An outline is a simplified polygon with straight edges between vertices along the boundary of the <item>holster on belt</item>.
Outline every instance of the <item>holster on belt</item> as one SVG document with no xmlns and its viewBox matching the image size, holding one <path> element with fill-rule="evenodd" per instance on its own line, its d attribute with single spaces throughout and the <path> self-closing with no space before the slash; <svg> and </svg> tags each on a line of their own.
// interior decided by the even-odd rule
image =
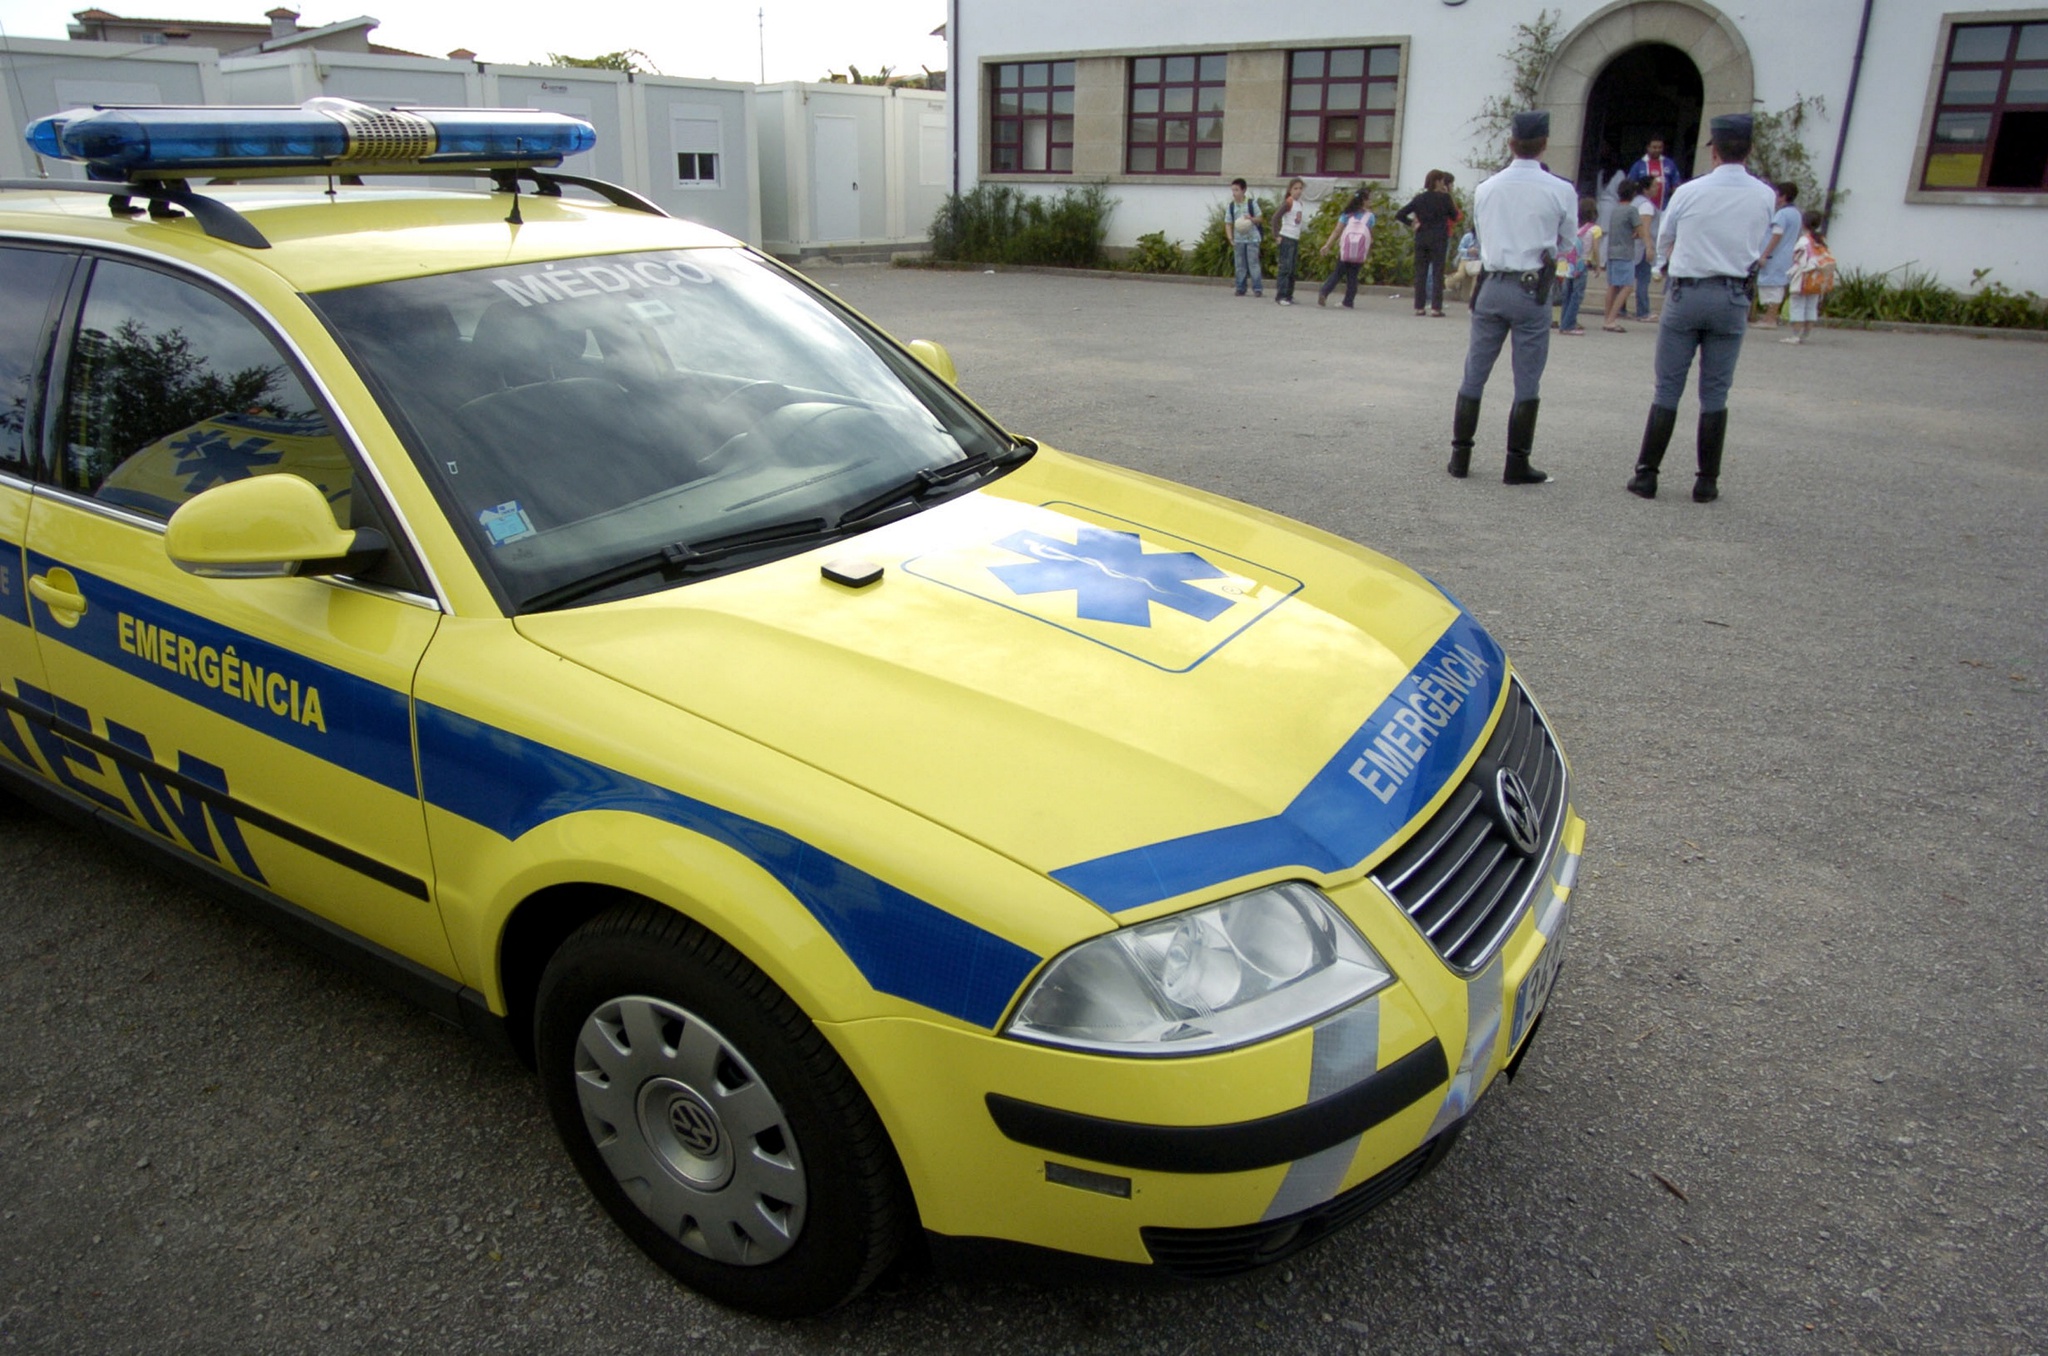
<svg viewBox="0 0 2048 1356">
<path fill-rule="evenodd" d="M 1556 277 L 1556 255 L 1554 250 L 1545 250 L 1542 254 L 1538 277 L 1531 293 L 1540 305 L 1549 306 L 1551 293 Z"/>
</svg>

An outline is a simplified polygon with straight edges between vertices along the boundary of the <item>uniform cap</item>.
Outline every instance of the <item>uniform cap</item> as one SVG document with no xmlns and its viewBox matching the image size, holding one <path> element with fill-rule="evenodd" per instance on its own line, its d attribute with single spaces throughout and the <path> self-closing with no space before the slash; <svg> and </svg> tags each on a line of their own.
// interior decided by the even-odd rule
<svg viewBox="0 0 2048 1356">
<path fill-rule="evenodd" d="M 1716 115 L 1710 122 L 1710 139 L 1751 139 L 1753 135 L 1753 115 L 1746 113 Z"/>
<path fill-rule="evenodd" d="M 1550 115 L 1547 110 L 1517 112 L 1513 117 L 1511 135 L 1515 140 L 1526 141 L 1548 138 L 1550 128 Z"/>
</svg>

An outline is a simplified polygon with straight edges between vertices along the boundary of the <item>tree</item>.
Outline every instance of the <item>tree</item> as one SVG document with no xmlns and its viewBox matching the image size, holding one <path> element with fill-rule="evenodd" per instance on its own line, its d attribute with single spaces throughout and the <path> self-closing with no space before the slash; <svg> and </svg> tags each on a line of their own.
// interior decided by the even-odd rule
<svg viewBox="0 0 2048 1356">
<path fill-rule="evenodd" d="M 865 75 L 850 62 L 845 73 L 830 70 L 820 83 L 880 86 L 907 89 L 944 89 L 943 73 L 933 73 L 927 67 L 924 74 L 915 76 L 898 76 L 893 74 L 893 67 L 885 65 L 874 75 Z"/>
<path fill-rule="evenodd" d="M 1826 107 L 1823 95 L 1801 96 L 1779 111 L 1759 110 L 1754 114 L 1752 148 L 1747 164 L 1752 173 L 1774 184 L 1791 182 L 1800 185 L 1803 203 L 1830 212 L 1848 195 L 1838 191 L 1834 204 L 1822 204 L 1815 172 L 1803 139 L 1808 120 L 1826 117 Z"/>
<path fill-rule="evenodd" d="M 1487 97 L 1472 122 L 1476 138 L 1467 162 L 1470 167 L 1484 174 L 1500 168 L 1508 157 L 1507 139 L 1515 113 L 1538 108 L 1542 81 L 1560 46 L 1561 11 L 1544 9 L 1530 22 L 1515 25 L 1516 41 L 1502 56 L 1511 69 L 1509 93 Z"/>
<path fill-rule="evenodd" d="M 545 64 L 560 67 L 607 70 L 628 73 L 661 74 L 651 59 L 643 50 L 630 48 L 587 57 L 578 57 L 560 53 L 548 53 Z"/>
</svg>

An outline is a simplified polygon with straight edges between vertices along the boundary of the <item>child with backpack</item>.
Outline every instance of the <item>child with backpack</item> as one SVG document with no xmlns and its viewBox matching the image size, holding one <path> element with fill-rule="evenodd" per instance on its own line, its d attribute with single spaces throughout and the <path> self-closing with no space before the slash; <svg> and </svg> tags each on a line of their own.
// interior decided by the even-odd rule
<svg viewBox="0 0 2048 1356">
<path fill-rule="evenodd" d="M 1788 284 L 1788 320 L 1797 330 L 1796 334 L 1779 342 L 1789 344 L 1803 344 L 1817 321 L 1822 300 L 1834 287 L 1836 279 L 1836 263 L 1827 246 L 1821 227 L 1824 219 L 1818 210 L 1809 210 L 1803 216 L 1804 231 L 1794 253 Z"/>
<path fill-rule="evenodd" d="M 1576 241 L 1571 253 L 1559 259 L 1557 264 L 1562 292 L 1559 333 L 1566 336 L 1583 336 L 1586 332 L 1579 324 L 1579 314 L 1588 286 L 1588 271 L 1595 261 L 1603 232 L 1598 223 L 1598 199 L 1582 196 L 1579 205 Z"/>
<path fill-rule="evenodd" d="M 1335 248 L 1338 256 L 1338 266 L 1324 282 L 1318 296 L 1317 306 L 1325 306 L 1329 296 L 1341 279 L 1345 284 L 1344 308 L 1353 308 L 1359 280 L 1359 270 L 1369 254 L 1376 215 L 1366 209 L 1366 194 L 1362 191 L 1351 196 L 1320 252 L 1327 255 Z"/>
</svg>

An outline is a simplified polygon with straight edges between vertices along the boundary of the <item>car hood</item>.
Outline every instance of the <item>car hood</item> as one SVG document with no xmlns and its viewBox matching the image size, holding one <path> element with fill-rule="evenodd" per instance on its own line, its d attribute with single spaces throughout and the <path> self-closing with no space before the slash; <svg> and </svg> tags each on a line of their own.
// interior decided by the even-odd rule
<svg viewBox="0 0 2048 1356">
<path fill-rule="evenodd" d="M 1369 859 L 1444 788 L 1486 728 L 1506 675 L 1500 650 L 1453 601 L 1406 567 L 1310 528 L 1197 491 L 1046 450 L 992 485 L 828 548 L 633 600 L 520 618 L 520 632 L 559 655 L 862 787 L 1061 881 L 1113 913 L 1264 875 L 1345 873 Z M 856 589 L 824 579 L 821 566 L 851 559 L 881 567 L 881 580 Z"/>
</svg>

